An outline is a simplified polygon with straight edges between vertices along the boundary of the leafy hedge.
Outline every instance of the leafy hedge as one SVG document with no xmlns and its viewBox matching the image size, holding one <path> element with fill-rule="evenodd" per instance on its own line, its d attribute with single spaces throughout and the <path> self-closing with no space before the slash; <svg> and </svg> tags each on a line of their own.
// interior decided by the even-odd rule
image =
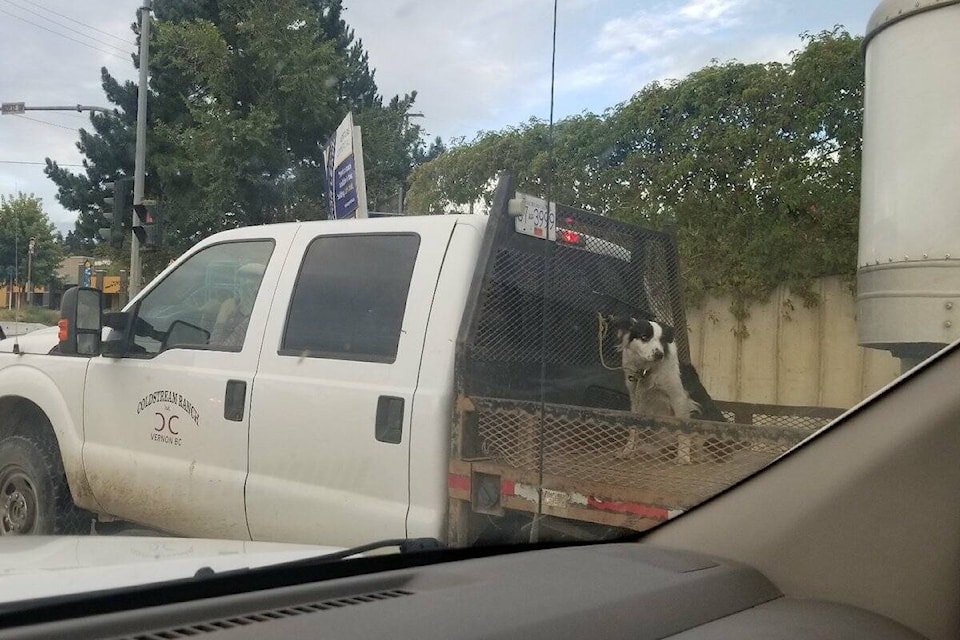
<svg viewBox="0 0 960 640">
<path fill-rule="evenodd" d="M 751 303 L 763 300 L 779 285 L 788 284 L 808 305 L 817 303 L 811 284 L 818 276 L 855 273 L 859 201 L 863 86 L 862 39 L 839 29 L 803 36 L 804 48 L 793 53 L 790 63 L 747 64 L 716 61 L 678 81 L 649 84 L 631 99 L 600 114 L 584 114 L 562 120 L 555 125 L 553 163 L 547 151 L 548 125 L 535 119 L 504 131 L 480 133 L 472 142 L 456 146 L 415 171 L 409 196 L 410 210 L 436 214 L 491 195 L 493 177 L 505 170 L 517 177 L 519 190 L 542 195 L 550 176 L 555 200 L 645 225 L 676 227 L 688 304 L 697 304 L 707 294 L 732 296 L 734 316 L 745 320 Z"/>
</svg>

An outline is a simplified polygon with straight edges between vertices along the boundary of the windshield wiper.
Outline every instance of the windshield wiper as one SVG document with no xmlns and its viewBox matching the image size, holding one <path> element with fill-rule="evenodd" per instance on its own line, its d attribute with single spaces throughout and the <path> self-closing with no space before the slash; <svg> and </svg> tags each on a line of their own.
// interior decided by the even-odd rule
<svg viewBox="0 0 960 640">
<path fill-rule="evenodd" d="M 447 547 L 437 538 L 424 537 L 422 538 L 407 538 L 387 539 L 376 541 L 335 552 L 272 564 L 262 568 L 311 566 L 335 562 L 353 557 L 371 551 L 393 547 L 398 547 L 400 555 L 428 551 L 443 550 Z M 204 578 L 219 574 L 208 566 L 202 566 L 194 574 L 194 578 Z M 238 571 L 252 571 L 248 568 L 243 569 L 230 569 L 218 573 L 223 574 L 234 573 Z"/>
<path fill-rule="evenodd" d="M 337 561 L 371 551 L 393 547 L 398 547 L 400 554 L 404 554 L 445 549 L 446 547 L 439 539 L 427 537 L 420 538 L 407 538 L 385 539 L 314 557 L 293 561 L 293 564 L 306 563 L 317 563 Z"/>
<path fill-rule="evenodd" d="M 447 548 L 439 539 L 427 537 L 420 538 L 407 538 L 385 539 L 345 549 L 335 552 L 272 564 L 254 569 L 249 568 L 233 569 L 217 572 L 208 566 L 199 567 L 194 574 L 193 578 L 207 578 L 218 575 L 225 575 L 269 569 L 303 567 L 308 567 L 337 562 L 371 551 L 393 547 L 398 547 L 400 555 L 421 552 L 443 550 Z"/>
</svg>

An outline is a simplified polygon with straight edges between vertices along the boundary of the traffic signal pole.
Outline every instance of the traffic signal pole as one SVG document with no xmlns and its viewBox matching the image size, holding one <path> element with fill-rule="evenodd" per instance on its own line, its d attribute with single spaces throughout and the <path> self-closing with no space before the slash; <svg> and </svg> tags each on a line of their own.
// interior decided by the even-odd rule
<svg viewBox="0 0 960 640">
<path fill-rule="evenodd" d="M 149 58 L 149 45 L 151 0 L 145 0 L 139 11 L 140 33 L 139 78 L 134 180 L 134 206 L 139 205 L 143 202 L 145 175 L 146 141 L 147 107 Z M 142 275 L 140 256 L 140 243 L 135 234 L 131 234 L 131 248 L 130 273 L 128 286 L 129 298 L 132 299 L 140 290 Z M 132 226 L 137 227 L 140 223 L 136 208 L 132 213 Z"/>
<path fill-rule="evenodd" d="M 12 102 L 8 103 L 3 103 L 0 107 L 0 112 L 4 115 L 20 115 L 28 111 L 74 111 L 81 112 L 85 111 L 106 113 L 108 114 L 114 112 L 111 108 L 79 104 L 68 106 L 28 106 L 22 102 Z"/>
</svg>

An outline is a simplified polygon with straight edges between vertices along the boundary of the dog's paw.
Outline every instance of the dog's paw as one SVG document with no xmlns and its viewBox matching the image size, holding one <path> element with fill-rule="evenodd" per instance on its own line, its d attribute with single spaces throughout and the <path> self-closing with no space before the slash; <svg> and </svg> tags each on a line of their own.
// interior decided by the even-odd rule
<svg viewBox="0 0 960 640">
<path fill-rule="evenodd" d="M 638 446 L 638 433 L 634 428 L 629 430 L 627 442 L 624 447 L 615 454 L 616 459 L 628 459 L 632 458 L 636 455 Z"/>
<path fill-rule="evenodd" d="M 625 448 L 615 453 L 614 457 L 619 460 L 628 460 L 634 458 L 636 454 L 636 450 L 628 447 L 623 447 Z"/>
</svg>

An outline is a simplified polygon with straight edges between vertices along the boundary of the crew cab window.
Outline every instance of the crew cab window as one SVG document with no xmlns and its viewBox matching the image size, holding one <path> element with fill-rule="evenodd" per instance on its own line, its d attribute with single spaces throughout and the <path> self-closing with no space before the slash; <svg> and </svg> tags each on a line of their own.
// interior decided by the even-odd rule
<svg viewBox="0 0 960 640">
<path fill-rule="evenodd" d="M 328 236 L 316 238 L 309 246 L 303 261 L 293 294 L 280 352 L 286 355 L 379 362 L 393 362 L 396 358 L 407 298 L 420 241 L 419 236 L 412 234 L 379 234 L 358 236 Z"/>
<path fill-rule="evenodd" d="M 168 275 L 144 297 L 138 308 L 133 335 L 134 351 L 153 355 L 169 348 L 194 348 L 224 351 L 239 351 L 243 345 L 249 320 L 265 269 L 274 247 L 272 239 L 223 243 L 206 248 L 193 255 Z"/>
</svg>

